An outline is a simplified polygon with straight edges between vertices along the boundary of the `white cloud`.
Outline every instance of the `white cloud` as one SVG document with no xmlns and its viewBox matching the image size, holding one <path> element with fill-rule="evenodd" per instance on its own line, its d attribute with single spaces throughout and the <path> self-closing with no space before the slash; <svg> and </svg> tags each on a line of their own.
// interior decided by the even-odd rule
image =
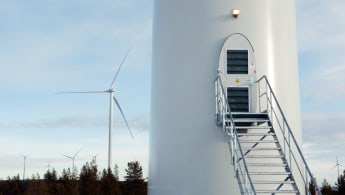
<svg viewBox="0 0 345 195">
<path fill-rule="evenodd" d="M 307 161 L 319 183 L 321 183 L 325 178 L 330 184 L 334 185 L 337 177 L 337 169 L 332 168 L 336 164 L 335 159 L 338 155 L 340 162 L 345 162 L 345 151 L 343 150 L 345 142 L 345 132 L 343 128 L 345 124 L 345 113 L 328 113 L 319 111 L 315 113 L 302 113 L 303 133 L 303 141 L 304 139 L 303 150 Z"/>
<path fill-rule="evenodd" d="M 314 141 L 315 142 L 320 142 L 326 144 L 333 144 L 337 142 L 341 142 L 345 144 L 344 139 L 345 141 L 345 132 L 343 128 L 345 125 L 345 113 L 329 113 L 325 112 L 325 113 L 320 112 L 318 113 L 302 113 L 302 121 L 304 133 L 304 139 L 308 142 Z"/>
<path fill-rule="evenodd" d="M 106 126 L 107 122 L 104 118 L 105 117 L 93 116 L 76 116 L 72 117 L 69 117 L 57 119 L 51 119 L 47 118 L 45 119 L 41 119 L 37 121 L 31 122 L 16 121 L 5 124 L 0 123 L 0 127 L 5 128 L 11 129 L 12 128 L 20 129 L 27 128 L 46 129 L 61 128 L 78 128 Z"/>
<path fill-rule="evenodd" d="M 25 128 L 34 129 L 45 129 L 68 128 L 81 128 L 108 127 L 108 119 L 103 116 L 72 116 L 66 117 L 56 119 L 52 118 L 46 118 L 40 119 L 36 121 L 12 121 L 5 123 L 0 121 L 0 129 L 27 129 Z M 150 126 L 149 121 L 149 115 L 142 115 L 140 116 L 135 116 L 127 119 L 128 122 L 131 128 L 137 131 L 148 131 Z M 119 119 L 116 122 L 117 128 L 126 129 L 127 127 L 123 119 L 119 115 Z"/>
</svg>

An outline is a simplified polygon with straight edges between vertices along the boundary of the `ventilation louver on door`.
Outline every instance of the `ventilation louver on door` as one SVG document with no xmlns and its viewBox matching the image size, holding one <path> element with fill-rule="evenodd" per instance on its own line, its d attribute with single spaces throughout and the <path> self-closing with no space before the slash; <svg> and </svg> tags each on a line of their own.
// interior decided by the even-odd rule
<svg viewBox="0 0 345 195">
<path fill-rule="evenodd" d="M 248 50 L 228 50 L 227 53 L 227 74 L 248 74 Z"/>
<path fill-rule="evenodd" d="M 227 90 L 227 97 L 230 108 L 232 112 L 249 112 L 249 92 L 247 87 L 228 87 Z"/>
</svg>

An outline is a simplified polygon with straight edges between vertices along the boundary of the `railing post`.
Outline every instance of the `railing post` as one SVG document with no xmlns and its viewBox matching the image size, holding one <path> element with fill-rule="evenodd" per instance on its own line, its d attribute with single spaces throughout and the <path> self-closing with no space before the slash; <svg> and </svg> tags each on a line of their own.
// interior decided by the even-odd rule
<svg viewBox="0 0 345 195">
<path fill-rule="evenodd" d="M 230 131 L 231 137 L 231 141 L 232 151 L 231 151 L 233 155 L 235 152 L 234 150 L 236 149 L 235 146 L 235 141 L 233 132 L 233 128 L 231 125 L 231 133 Z"/>
<path fill-rule="evenodd" d="M 272 89 L 270 89 L 270 94 L 269 92 L 270 95 L 269 100 L 271 104 L 270 105 L 270 110 L 271 118 L 273 118 L 273 108 L 274 110 L 273 106 L 272 93 Z M 272 120 L 272 124 L 273 126 L 273 122 Z"/>
<path fill-rule="evenodd" d="M 291 154 L 292 156 L 291 142 L 291 136 L 290 132 L 288 138 L 289 152 L 289 162 L 291 171 L 292 173 L 292 165 L 291 160 L 292 162 L 292 158 Z M 297 161 L 296 164 L 298 167 Z"/>
<path fill-rule="evenodd" d="M 269 110 L 269 103 L 268 90 L 268 86 L 266 82 L 265 86 L 266 90 L 265 88 L 266 92 L 266 106 L 267 114 L 271 114 L 268 112 L 272 112 L 270 111 Z"/>
<path fill-rule="evenodd" d="M 306 173 L 307 172 L 305 167 L 305 189 L 306 194 L 310 194 L 309 189 L 309 182 L 308 175 Z"/>
<path fill-rule="evenodd" d="M 286 137 L 285 125 L 285 121 L 283 124 L 283 136 Z M 284 141 L 284 150 L 283 150 L 285 154 L 286 152 L 286 141 Z"/>
<path fill-rule="evenodd" d="M 215 80 L 214 85 L 215 83 L 215 93 L 216 101 L 215 99 L 216 103 L 216 121 L 218 125 L 219 119 L 219 102 L 218 97 L 219 99 L 218 88 L 218 80 Z"/>
<path fill-rule="evenodd" d="M 261 88 L 260 90 L 261 87 L 260 82 L 257 82 L 258 94 L 258 100 L 259 108 L 259 112 L 261 112 Z"/>
</svg>

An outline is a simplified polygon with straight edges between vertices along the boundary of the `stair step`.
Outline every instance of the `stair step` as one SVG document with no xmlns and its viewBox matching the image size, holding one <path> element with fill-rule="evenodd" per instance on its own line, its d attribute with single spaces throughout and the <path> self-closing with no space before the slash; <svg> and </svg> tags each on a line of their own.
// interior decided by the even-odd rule
<svg viewBox="0 0 345 195">
<path fill-rule="evenodd" d="M 266 167 L 287 167 L 287 164 L 285 163 L 247 163 L 247 166 L 251 166 L 251 167 L 255 166 Z"/>
<path fill-rule="evenodd" d="M 267 113 L 232 113 L 232 117 L 235 119 L 236 118 L 261 118 L 268 119 L 268 117 Z"/>
<path fill-rule="evenodd" d="M 250 175 L 289 175 L 292 173 L 288 172 L 250 172 Z"/>
<path fill-rule="evenodd" d="M 274 133 L 237 133 L 237 135 L 242 136 L 272 136 L 276 134 Z"/>
<path fill-rule="evenodd" d="M 292 181 L 253 181 L 253 184 L 293 184 L 296 182 Z"/>
<path fill-rule="evenodd" d="M 296 190 L 256 190 L 256 193 L 259 194 L 265 193 L 266 195 L 267 193 L 274 194 L 291 194 L 291 193 L 295 194 L 299 192 Z"/>
<path fill-rule="evenodd" d="M 282 158 L 285 156 L 281 155 L 246 155 L 245 158 Z"/>
<path fill-rule="evenodd" d="M 236 129 L 270 129 L 273 127 L 271 126 L 236 126 Z"/>
<path fill-rule="evenodd" d="M 252 123 L 256 122 L 261 123 L 265 122 L 269 122 L 269 120 L 267 119 L 251 118 L 236 118 L 238 119 L 234 119 L 232 120 L 236 123 L 247 122 L 254 122 Z"/>
<path fill-rule="evenodd" d="M 240 143 L 278 143 L 278 140 L 244 140 L 240 139 L 240 141 L 239 139 Z"/>
<path fill-rule="evenodd" d="M 279 147 L 256 147 L 252 148 L 246 147 L 242 147 L 242 150 L 267 150 L 265 151 L 270 150 L 281 150 L 281 148 Z"/>
</svg>

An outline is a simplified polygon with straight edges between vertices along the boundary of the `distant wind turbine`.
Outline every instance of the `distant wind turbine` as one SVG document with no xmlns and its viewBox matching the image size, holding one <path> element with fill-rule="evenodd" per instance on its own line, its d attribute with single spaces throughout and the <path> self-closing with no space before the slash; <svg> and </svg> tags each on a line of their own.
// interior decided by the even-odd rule
<svg viewBox="0 0 345 195">
<path fill-rule="evenodd" d="M 22 155 L 23 159 L 24 159 L 24 163 L 23 176 L 23 180 L 25 180 L 26 164 L 26 158 L 30 155 L 28 154 L 26 155 Z"/>
<path fill-rule="evenodd" d="M 50 160 L 46 166 L 46 168 L 47 166 L 49 171 L 51 166 L 51 164 L 50 166 L 51 162 Z"/>
<path fill-rule="evenodd" d="M 91 156 L 92 157 L 92 161 L 96 163 L 97 157 L 99 153 L 95 154 L 97 155 Z"/>
<path fill-rule="evenodd" d="M 343 165 L 338 162 L 338 159 L 336 155 L 336 164 L 333 168 L 337 167 L 338 171 L 338 179 L 340 174 L 339 171 L 339 167 L 345 167 Z"/>
<path fill-rule="evenodd" d="M 79 150 L 79 151 L 75 153 L 73 157 L 71 156 L 64 155 L 65 157 L 71 159 L 72 161 L 72 172 L 74 175 L 75 166 L 74 162 L 75 164 L 75 159 L 77 155 L 78 155 L 81 150 Z"/>
<path fill-rule="evenodd" d="M 130 51 L 130 49 L 129 49 L 123 58 L 121 63 L 110 85 L 109 89 L 102 91 L 82 91 L 64 92 L 61 93 L 109 93 L 110 97 L 109 119 L 109 126 L 108 155 L 108 168 L 111 168 L 112 154 L 112 139 L 113 119 L 113 102 L 115 102 L 124 120 L 129 131 L 130 135 L 132 138 L 133 140 L 133 135 L 127 121 L 125 116 L 122 110 L 118 101 L 114 95 L 115 90 L 114 87 L 115 82 L 120 70 L 124 63 Z"/>
</svg>

